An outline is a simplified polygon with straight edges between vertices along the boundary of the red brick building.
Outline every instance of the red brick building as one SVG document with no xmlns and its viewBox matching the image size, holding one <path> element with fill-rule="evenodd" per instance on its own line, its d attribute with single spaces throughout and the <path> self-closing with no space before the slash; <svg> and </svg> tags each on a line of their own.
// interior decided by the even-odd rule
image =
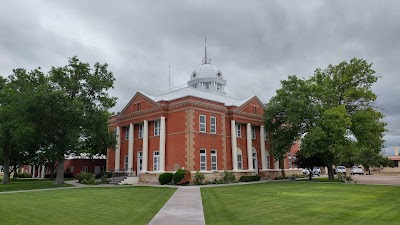
<svg viewBox="0 0 400 225">
<path fill-rule="evenodd" d="M 116 131 L 118 143 L 116 149 L 109 149 L 107 155 L 107 163 L 106 170 L 111 171 L 126 171 L 132 174 L 140 175 L 141 182 L 151 180 L 145 176 L 156 178 L 159 173 L 167 171 L 175 171 L 181 167 L 193 171 L 201 171 L 207 174 L 217 174 L 225 170 L 229 170 L 239 174 L 248 173 L 252 174 L 256 173 L 268 176 L 271 172 L 275 174 L 275 163 L 265 141 L 265 130 L 263 124 L 263 104 L 255 95 L 245 99 L 238 99 L 225 92 L 226 81 L 222 72 L 216 67 L 211 64 L 206 53 L 202 63 L 191 75 L 186 86 L 173 89 L 155 96 L 151 96 L 141 92 L 137 92 L 121 112 L 110 120 L 110 127 Z"/>
</svg>

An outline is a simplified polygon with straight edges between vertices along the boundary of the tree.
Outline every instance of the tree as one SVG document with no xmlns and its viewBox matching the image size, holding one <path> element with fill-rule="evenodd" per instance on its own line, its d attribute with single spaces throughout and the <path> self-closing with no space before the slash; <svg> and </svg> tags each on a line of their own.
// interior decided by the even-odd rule
<svg viewBox="0 0 400 225">
<path fill-rule="evenodd" d="M 108 71 L 108 64 L 103 64 L 95 63 L 93 69 L 86 63 L 80 62 L 78 58 L 75 56 L 69 59 L 68 65 L 61 67 L 53 67 L 49 73 L 49 77 L 53 92 L 51 99 L 55 104 L 47 108 L 50 122 L 44 126 L 50 128 L 47 138 L 53 137 L 52 143 L 48 147 L 46 151 L 53 152 L 58 164 L 56 183 L 60 184 L 64 183 L 64 163 L 65 155 L 74 154 L 90 151 L 90 153 L 103 153 L 108 147 L 112 147 L 113 141 L 112 142 L 113 134 L 104 128 L 108 125 L 108 115 L 107 110 L 114 106 L 116 99 L 108 95 L 107 90 L 113 87 L 114 79 L 112 72 Z"/>
<path fill-rule="evenodd" d="M 378 78 L 367 62 L 362 59 L 353 59 L 348 62 L 342 62 L 335 66 L 329 65 L 326 70 L 319 69 L 308 79 L 299 79 L 293 75 L 289 77 L 287 81 L 282 81 L 282 87 L 271 100 L 273 108 L 270 103 L 266 105 L 266 112 L 271 114 L 266 116 L 266 126 L 271 128 L 270 133 L 280 129 L 284 126 L 294 128 L 293 136 L 287 135 L 288 143 L 296 137 L 302 136 L 301 151 L 305 159 L 311 159 L 316 156 L 321 157 L 322 166 L 327 166 L 329 179 L 333 179 L 333 165 L 350 158 L 357 159 L 356 153 L 371 147 L 375 156 L 381 151 L 383 141 L 382 139 L 386 124 L 380 120 L 384 117 L 373 106 L 376 96 L 371 89 L 372 84 L 376 82 Z M 282 125 L 273 127 L 277 121 Z"/>
</svg>

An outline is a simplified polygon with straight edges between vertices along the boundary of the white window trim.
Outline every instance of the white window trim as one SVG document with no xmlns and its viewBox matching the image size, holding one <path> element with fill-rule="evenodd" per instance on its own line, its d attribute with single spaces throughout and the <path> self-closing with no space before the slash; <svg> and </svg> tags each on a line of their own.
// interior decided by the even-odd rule
<svg viewBox="0 0 400 225">
<path fill-rule="evenodd" d="M 128 140 L 129 140 L 129 126 L 125 127 L 125 139 Z"/>
<path fill-rule="evenodd" d="M 199 118 L 199 131 L 202 133 L 206 133 L 206 115 L 200 115 Z M 204 117 L 204 122 L 201 122 L 201 118 Z M 202 126 L 204 127 L 204 131 L 202 131 Z"/>
<path fill-rule="evenodd" d="M 237 155 L 238 170 L 242 170 L 243 168 L 243 157 L 242 152 L 240 148 L 238 148 Z M 240 155 L 240 159 L 239 161 L 239 157 Z"/>
<path fill-rule="evenodd" d="M 207 169 L 207 160 L 206 149 L 201 149 L 200 150 L 200 171 L 206 171 Z M 204 156 L 204 160 L 206 161 L 203 162 L 201 161 L 201 157 Z M 204 169 L 202 169 L 202 165 L 204 165 Z M 204 153 L 201 153 L 201 151 L 202 151 L 204 150 Z"/>
<path fill-rule="evenodd" d="M 82 168 L 81 172 L 90 172 L 88 170 L 88 166 L 82 166 Z"/>
<path fill-rule="evenodd" d="M 159 151 L 154 151 L 153 154 L 153 171 L 159 171 L 160 169 L 160 158 Z M 155 159 L 157 158 L 157 164 L 155 160 Z"/>
<path fill-rule="evenodd" d="M 155 120 L 154 123 L 154 136 L 159 136 L 160 134 L 160 121 L 159 120 Z"/>
<path fill-rule="evenodd" d="M 237 137 L 239 137 L 240 139 L 241 135 L 241 124 L 238 123 L 234 126 L 236 126 L 236 133 Z"/>
<path fill-rule="evenodd" d="M 216 134 L 216 130 L 217 118 L 212 116 L 210 118 L 210 133 L 215 134 Z M 213 118 L 214 120 L 214 125 L 212 122 Z"/>
<path fill-rule="evenodd" d="M 213 149 L 211 151 L 211 170 L 213 171 L 217 171 L 218 167 L 218 161 L 217 154 L 217 150 Z M 213 162 L 213 156 L 215 156 L 215 162 Z M 213 152 L 214 150 L 214 154 Z"/>
<path fill-rule="evenodd" d="M 128 167 L 128 158 L 127 154 L 124 158 L 124 168 L 126 172 L 129 168 Z"/>
<path fill-rule="evenodd" d="M 139 124 L 139 128 L 138 137 L 139 139 L 143 138 L 143 124 Z"/>
<path fill-rule="evenodd" d="M 251 126 L 252 134 L 252 139 L 256 139 L 256 127 L 255 126 Z"/>
</svg>

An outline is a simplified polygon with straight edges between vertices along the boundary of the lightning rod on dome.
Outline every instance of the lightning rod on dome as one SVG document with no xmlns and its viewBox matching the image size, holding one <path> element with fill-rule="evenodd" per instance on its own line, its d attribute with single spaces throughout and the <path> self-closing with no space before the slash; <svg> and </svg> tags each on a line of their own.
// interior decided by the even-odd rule
<svg viewBox="0 0 400 225">
<path fill-rule="evenodd" d="M 203 64 L 210 64 L 211 60 L 208 59 L 207 56 L 206 39 L 206 36 L 205 38 L 205 55 L 203 60 Z"/>
</svg>

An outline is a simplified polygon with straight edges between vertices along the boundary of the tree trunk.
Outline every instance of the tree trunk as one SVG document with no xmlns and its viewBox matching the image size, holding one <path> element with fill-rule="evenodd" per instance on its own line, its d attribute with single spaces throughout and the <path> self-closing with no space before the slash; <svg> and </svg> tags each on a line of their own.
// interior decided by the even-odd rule
<svg viewBox="0 0 400 225">
<path fill-rule="evenodd" d="M 309 173 L 309 180 L 312 180 L 313 175 L 313 171 L 310 169 L 308 169 Z"/>
<path fill-rule="evenodd" d="M 54 180 L 54 173 L 55 167 L 53 163 L 49 163 L 50 173 L 50 180 Z"/>
<path fill-rule="evenodd" d="M 3 177 L 2 184 L 6 184 L 9 183 L 9 179 L 10 175 L 9 171 L 10 163 L 10 147 L 7 143 L 3 150 L 4 164 L 4 175 Z"/>
<path fill-rule="evenodd" d="M 334 180 L 334 171 L 332 165 L 329 165 L 327 166 L 328 170 L 328 180 Z"/>
<path fill-rule="evenodd" d="M 65 183 L 64 176 L 64 160 L 60 160 L 58 163 L 57 172 L 55 183 L 55 184 L 60 185 Z"/>
<path fill-rule="evenodd" d="M 14 171 L 13 176 L 13 180 L 17 179 L 18 175 L 17 170 L 17 166 L 15 163 L 13 167 L 13 173 Z"/>
<path fill-rule="evenodd" d="M 279 165 L 281 169 L 282 177 L 284 177 L 285 179 L 286 176 L 284 168 L 284 160 L 282 159 L 279 160 Z"/>
</svg>

